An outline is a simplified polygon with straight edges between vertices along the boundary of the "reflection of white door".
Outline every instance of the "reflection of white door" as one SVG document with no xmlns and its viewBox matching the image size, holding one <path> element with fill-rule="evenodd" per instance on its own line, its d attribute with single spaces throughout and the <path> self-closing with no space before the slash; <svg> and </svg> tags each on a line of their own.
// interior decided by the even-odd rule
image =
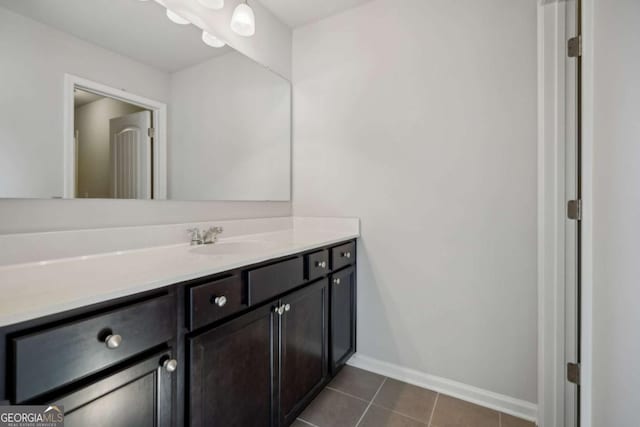
<svg viewBox="0 0 640 427">
<path fill-rule="evenodd" d="M 151 125 L 151 111 L 142 111 L 110 120 L 110 189 L 111 197 L 122 199 L 150 199 L 152 194 L 152 165 L 151 161 L 152 155 L 150 131 Z"/>
</svg>

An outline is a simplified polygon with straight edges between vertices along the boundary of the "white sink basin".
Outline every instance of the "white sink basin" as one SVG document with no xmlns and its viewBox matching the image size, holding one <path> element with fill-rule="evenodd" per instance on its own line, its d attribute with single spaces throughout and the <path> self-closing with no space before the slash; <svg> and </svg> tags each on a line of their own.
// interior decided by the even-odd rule
<svg viewBox="0 0 640 427">
<path fill-rule="evenodd" d="M 220 241 L 214 244 L 203 245 L 192 248 L 190 252 L 201 255 L 225 255 L 248 254 L 264 251 L 274 246 L 273 242 L 269 242 L 260 240 L 244 240 L 240 241 Z"/>
</svg>

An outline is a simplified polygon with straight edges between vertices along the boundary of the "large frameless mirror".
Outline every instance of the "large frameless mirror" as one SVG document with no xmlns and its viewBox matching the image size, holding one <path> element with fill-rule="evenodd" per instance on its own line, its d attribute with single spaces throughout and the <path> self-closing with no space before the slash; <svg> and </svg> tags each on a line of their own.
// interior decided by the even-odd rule
<svg viewBox="0 0 640 427">
<path fill-rule="evenodd" d="M 180 25 L 168 19 L 165 8 L 155 1 L 123 0 L 0 0 L 0 198 L 100 198 L 198 200 L 289 200 L 291 169 L 291 87 L 289 81 L 191 25 Z"/>
</svg>

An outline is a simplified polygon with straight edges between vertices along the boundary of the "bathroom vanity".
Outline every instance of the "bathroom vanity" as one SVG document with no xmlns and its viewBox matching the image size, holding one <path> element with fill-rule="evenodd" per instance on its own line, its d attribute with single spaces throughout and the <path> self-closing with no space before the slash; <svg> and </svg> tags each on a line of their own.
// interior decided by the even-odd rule
<svg viewBox="0 0 640 427">
<path fill-rule="evenodd" d="M 19 405 L 55 403 L 64 406 L 66 426 L 288 426 L 356 350 L 356 240 L 359 236 L 359 220 L 278 218 L 160 226 L 143 225 L 228 215 L 214 209 L 244 202 L 240 217 L 257 217 L 254 207 L 266 209 L 264 216 L 291 215 L 291 84 L 286 73 L 245 55 L 240 51 L 263 51 L 267 44 L 244 38 L 227 39 L 242 49 L 211 43 L 213 27 L 184 8 L 185 2 L 170 0 L 113 2 L 76 0 L 61 2 L 0 0 L 0 28 L 8 43 L 2 67 L 8 77 L 0 82 L 0 111 L 0 136 L 0 198 L 71 199 L 112 199 L 108 201 L 74 201 L 77 209 L 96 209 L 85 215 L 73 208 L 66 226 L 14 229 L 0 237 L 0 403 Z M 86 229 L 114 225 L 111 210 L 131 212 L 134 219 L 115 224 L 144 224 L 138 227 Z M 181 219 L 166 220 L 160 212 L 182 211 Z M 44 208 L 43 215 L 57 217 Z"/>
<path fill-rule="evenodd" d="M 41 305 L 38 310 L 55 310 L 58 293 L 70 292 L 61 282 L 65 274 L 49 276 L 50 286 L 43 289 L 48 268 L 59 268 L 69 276 L 90 261 L 96 274 L 110 274 L 114 262 L 138 266 L 131 271 L 132 282 L 156 263 L 180 263 L 183 275 L 190 256 L 194 263 L 192 276 L 206 264 L 217 272 L 166 285 L 156 280 L 152 289 L 10 324 L 5 317 L 0 332 L 0 399 L 13 404 L 58 404 L 64 406 L 66 426 L 104 425 L 109 426 L 288 426 L 356 351 L 356 243 L 354 234 L 283 231 L 262 236 L 262 247 L 253 239 L 240 238 L 202 246 L 181 245 L 96 256 L 0 267 L 3 285 L 11 287 L 11 279 L 31 280 L 35 291 L 51 293 L 52 308 Z M 103 291 L 91 296 L 91 275 L 75 279 L 86 282 L 84 296 L 96 299 Z M 263 260 L 241 266 L 244 252 L 257 245 L 261 247 L 247 258 Z M 14 302 L 33 291 L 12 292 Z M 146 266 L 128 256 L 148 256 Z M 128 275 L 114 272 L 114 280 Z"/>
</svg>

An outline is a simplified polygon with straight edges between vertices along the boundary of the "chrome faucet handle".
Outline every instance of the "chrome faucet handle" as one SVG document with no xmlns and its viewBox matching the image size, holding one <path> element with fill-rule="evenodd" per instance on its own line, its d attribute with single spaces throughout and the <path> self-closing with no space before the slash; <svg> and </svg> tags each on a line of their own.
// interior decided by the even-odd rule
<svg viewBox="0 0 640 427">
<path fill-rule="evenodd" d="M 201 232 L 198 228 L 192 228 L 187 230 L 187 232 L 191 234 L 191 245 L 199 245 L 203 243 Z"/>
<path fill-rule="evenodd" d="M 206 244 L 213 244 L 217 242 L 218 236 L 220 234 L 224 231 L 222 227 L 210 227 L 210 228 L 204 231 L 202 235 L 203 237 L 203 243 Z"/>
</svg>

